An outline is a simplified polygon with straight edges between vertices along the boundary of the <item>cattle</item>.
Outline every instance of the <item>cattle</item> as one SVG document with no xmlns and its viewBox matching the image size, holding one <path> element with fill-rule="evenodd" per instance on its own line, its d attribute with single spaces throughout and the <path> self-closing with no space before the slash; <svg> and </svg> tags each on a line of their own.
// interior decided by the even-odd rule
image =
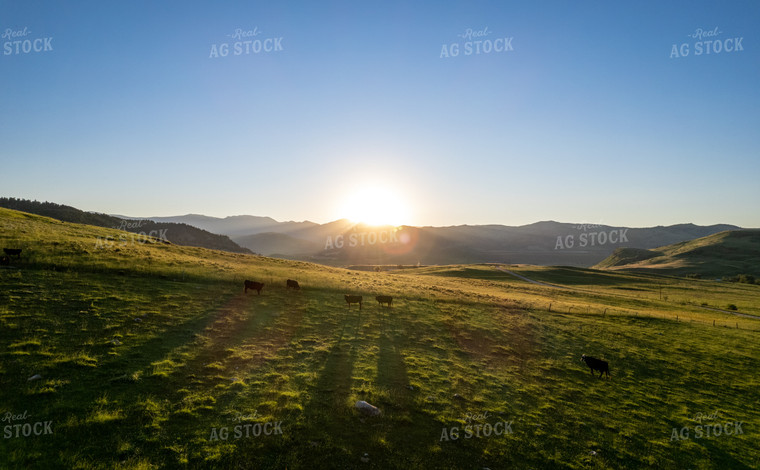
<svg viewBox="0 0 760 470">
<path fill-rule="evenodd" d="M 247 280 L 245 280 L 244 283 L 245 289 L 245 293 L 247 293 L 247 290 L 251 289 L 252 290 L 256 290 L 257 292 L 259 296 L 260 294 L 261 290 L 264 286 L 264 284 L 263 283 Z"/>
<path fill-rule="evenodd" d="M 378 295 L 377 297 L 376 295 L 376 299 L 382 307 L 382 304 L 387 304 L 389 308 L 390 307 L 392 303 L 392 298 L 391 296 L 383 295 Z"/>
<path fill-rule="evenodd" d="M 11 256 L 15 256 L 19 259 L 20 259 L 20 255 L 22 251 L 22 249 L 16 249 L 4 248 L 3 250 L 6 255 Z"/>
<path fill-rule="evenodd" d="M 344 295 L 344 297 L 348 305 L 349 309 L 352 303 L 357 303 L 359 304 L 359 308 L 361 311 L 362 305 L 362 296 L 350 295 Z"/>
<path fill-rule="evenodd" d="M 605 372 L 607 374 L 607 378 L 609 378 L 609 366 L 607 362 L 603 360 L 599 359 L 583 354 L 581 360 L 581 361 L 585 362 L 590 367 L 592 376 L 594 375 L 594 371 L 596 370 L 600 371 L 600 379 Z"/>
<path fill-rule="evenodd" d="M 286 288 L 292 288 L 296 290 L 300 290 L 300 287 L 297 281 L 289 279 L 286 282 Z"/>
</svg>

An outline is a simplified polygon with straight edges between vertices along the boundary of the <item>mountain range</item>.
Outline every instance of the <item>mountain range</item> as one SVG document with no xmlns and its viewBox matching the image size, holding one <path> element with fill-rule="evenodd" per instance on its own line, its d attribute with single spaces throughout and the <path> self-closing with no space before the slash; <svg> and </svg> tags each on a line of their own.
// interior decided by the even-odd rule
<svg viewBox="0 0 760 470">
<path fill-rule="evenodd" d="M 639 261 L 660 256 L 655 249 L 727 231 L 744 230 L 737 226 L 722 224 L 703 226 L 691 224 L 637 228 L 544 221 L 522 226 L 488 225 L 465 225 L 442 227 L 387 226 L 377 227 L 359 224 L 343 219 L 323 224 L 291 221 L 281 222 L 269 217 L 243 215 L 221 218 L 192 214 L 182 216 L 141 218 L 94 213 L 59 204 L 0 197 L 0 206 L 72 222 L 122 229 L 136 233 L 161 232 L 171 243 L 242 253 L 256 253 L 267 256 L 308 261 L 337 266 L 368 265 L 419 265 L 482 263 L 492 262 L 515 264 L 558 265 L 588 267 L 607 262 L 612 267 L 622 259 Z M 617 253 L 612 261 L 606 261 L 613 253 Z"/>
<path fill-rule="evenodd" d="M 701 226 L 690 224 L 636 228 L 544 221 L 522 226 L 486 225 L 464 225 L 444 227 L 383 226 L 373 227 L 343 219 L 324 224 L 309 222 L 279 222 L 271 218 L 246 215 L 218 218 L 194 214 L 184 216 L 164 217 L 147 217 L 157 222 L 185 223 L 215 233 L 228 236 L 237 244 L 262 255 L 315 262 L 332 265 L 378 264 L 386 265 L 411 264 L 445 264 L 495 262 L 518 264 L 563 265 L 587 267 L 597 264 L 612 254 L 616 248 L 650 249 L 730 230 L 741 230 L 738 226 L 723 224 Z"/>
</svg>

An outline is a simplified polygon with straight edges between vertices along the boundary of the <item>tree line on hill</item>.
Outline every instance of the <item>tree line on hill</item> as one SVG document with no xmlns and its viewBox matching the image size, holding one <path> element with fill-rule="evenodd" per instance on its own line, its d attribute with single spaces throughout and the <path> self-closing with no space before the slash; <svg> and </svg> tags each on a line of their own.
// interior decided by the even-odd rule
<svg viewBox="0 0 760 470">
<path fill-rule="evenodd" d="M 251 250 L 240 246 L 224 235 L 214 234 L 196 227 L 183 223 L 174 223 L 156 222 L 147 219 L 131 220 L 100 213 L 82 211 L 73 207 L 49 202 L 43 202 L 5 197 L 1 197 L 0 202 L 0 207 L 48 217 L 65 222 L 91 225 L 101 227 L 118 229 L 134 233 L 160 232 L 166 240 L 177 245 L 199 247 L 238 253 L 253 254 Z"/>
</svg>

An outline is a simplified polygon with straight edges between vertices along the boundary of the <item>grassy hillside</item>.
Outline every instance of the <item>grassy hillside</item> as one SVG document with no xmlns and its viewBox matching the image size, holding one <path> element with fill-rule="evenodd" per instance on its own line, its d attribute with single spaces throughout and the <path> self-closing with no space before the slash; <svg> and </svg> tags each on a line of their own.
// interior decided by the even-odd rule
<svg viewBox="0 0 760 470">
<path fill-rule="evenodd" d="M 574 268 L 486 265 L 428 267 L 375 273 L 343 270 L 305 263 L 150 242 L 97 246 L 98 237 L 119 237 L 119 232 L 0 209 L 0 245 L 23 248 L 22 259 L 0 269 L 0 412 L 12 436 L 0 440 L 0 468 L 478 468 L 759 468 L 760 452 L 756 444 L 760 422 L 760 378 L 755 372 L 759 354 L 760 287 Z M 612 379 L 597 379 L 579 359 L 583 353 L 609 360 Z M 741 422 L 742 434 L 696 437 L 697 426 Z M 353 409 L 356 400 L 365 400 L 381 409 L 380 416 L 366 416 Z M 344 292 L 365 295 L 363 310 L 345 307 Z M 24 424 L 48 423 L 51 433 L 23 436 Z M 243 293 L 243 279 L 265 282 L 261 295 Z M 393 308 L 381 308 L 372 298 L 380 293 L 394 296 Z M 301 282 L 300 292 L 285 289 L 288 277 Z M 715 310 L 734 303 L 742 316 Z M 689 438 L 673 438 L 673 429 L 688 428 Z M 557 286 L 532 284 L 503 270 Z"/>
<path fill-rule="evenodd" d="M 698 274 L 704 277 L 717 278 L 742 274 L 750 274 L 760 277 L 760 230 L 742 230 L 740 231 L 727 231 L 704 237 L 670 245 L 651 250 L 618 249 L 609 257 L 593 267 L 600 269 L 609 269 L 642 270 L 673 275 Z"/>
<path fill-rule="evenodd" d="M 238 253 L 251 253 L 248 249 L 239 246 L 226 236 L 208 232 L 199 228 L 182 223 L 159 223 L 149 220 L 136 220 L 124 219 L 110 215 L 83 211 L 72 207 L 49 202 L 42 202 L 11 198 L 0 198 L 0 207 L 21 211 L 53 218 L 61 221 L 92 225 L 100 227 L 117 228 L 136 234 L 152 234 L 158 237 L 179 245 L 201 247 Z"/>
</svg>

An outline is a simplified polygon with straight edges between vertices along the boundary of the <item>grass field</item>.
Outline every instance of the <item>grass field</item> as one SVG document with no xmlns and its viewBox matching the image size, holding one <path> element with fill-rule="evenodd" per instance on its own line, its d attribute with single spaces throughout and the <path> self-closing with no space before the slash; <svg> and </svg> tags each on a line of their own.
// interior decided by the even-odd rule
<svg viewBox="0 0 760 470">
<path fill-rule="evenodd" d="M 23 249 L 22 259 L 0 269 L 0 412 L 4 436 L 0 444 L 0 468 L 291 468 L 465 468 L 666 468 L 671 469 L 760 468 L 760 373 L 760 286 L 561 267 L 477 265 L 429 267 L 382 272 L 353 271 L 304 263 L 176 246 L 153 240 L 134 240 L 115 230 L 65 223 L 0 208 L 0 246 Z M 609 361 L 612 379 L 598 379 L 579 358 L 585 353 Z M 353 407 L 358 399 L 379 407 L 380 416 L 364 416 Z M 364 295 L 363 310 L 348 309 L 342 295 Z M 261 294 L 242 292 L 245 278 L 266 283 Z M 394 296 L 392 308 L 382 308 L 373 299 L 378 293 Z M 301 291 L 286 290 L 287 278 L 299 280 Z M 532 284 L 498 268 L 555 286 Z M 726 311 L 732 304 L 742 316 Z"/>
</svg>

